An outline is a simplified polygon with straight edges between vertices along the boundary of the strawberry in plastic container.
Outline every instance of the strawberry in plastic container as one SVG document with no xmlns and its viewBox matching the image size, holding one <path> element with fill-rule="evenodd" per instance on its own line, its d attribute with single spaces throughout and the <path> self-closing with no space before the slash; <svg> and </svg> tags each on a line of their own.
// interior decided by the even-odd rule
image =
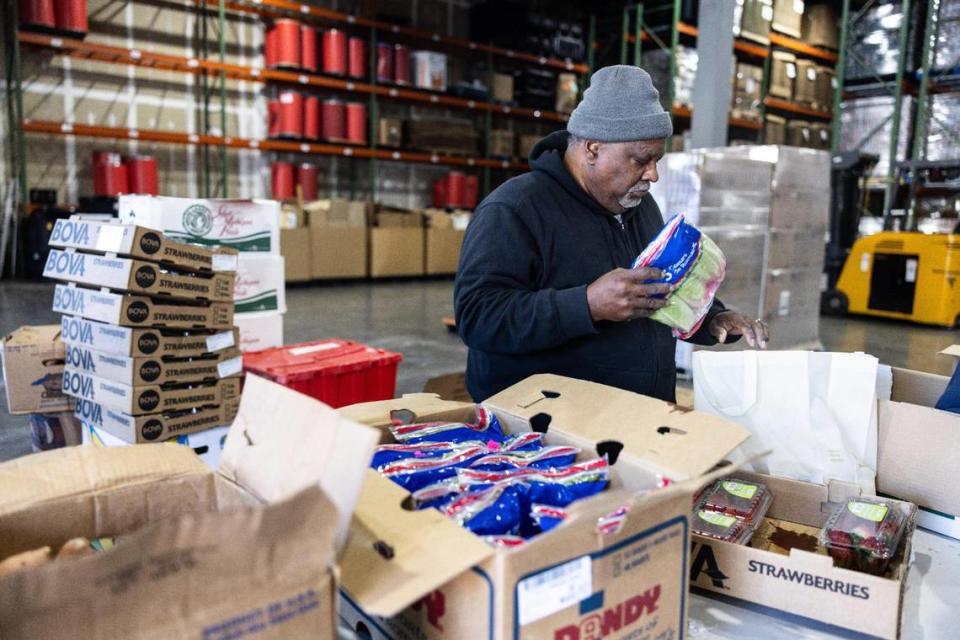
<svg viewBox="0 0 960 640">
<path fill-rule="evenodd" d="M 896 553 L 909 520 L 910 510 L 901 503 L 873 497 L 861 497 L 848 500 L 835 508 L 821 534 L 821 542 L 839 567 L 883 576 Z"/>
<path fill-rule="evenodd" d="M 772 495 L 763 484 L 735 478 L 720 479 L 709 486 L 701 498 L 700 506 L 704 509 L 734 516 L 750 522 L 758 522 L 766 513 L 772 501 Z"/>
</svg>

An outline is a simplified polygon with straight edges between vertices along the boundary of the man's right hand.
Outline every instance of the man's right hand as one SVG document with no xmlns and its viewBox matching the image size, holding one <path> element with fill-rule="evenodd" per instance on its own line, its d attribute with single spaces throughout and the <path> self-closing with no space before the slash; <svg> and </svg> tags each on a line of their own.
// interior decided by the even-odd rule
<svg viewBox="0 0 960 640">
<path fill-rule="evenodd" d="M 648 284 L 644 281 L 660 279 L 663 273 L 658 269 L 652 268 L 628 269 L 619 268 L 602 276 L 588 286 L 586 292 L 591 317 L 594 322 L 605 321 L 623 322 L 639 318 L 649 317 L 652 313 L 666 305 L 666 300 L 655 296 L 667 294 L 673 290 L 674 286 L 669 284 Z"/>
</svg>

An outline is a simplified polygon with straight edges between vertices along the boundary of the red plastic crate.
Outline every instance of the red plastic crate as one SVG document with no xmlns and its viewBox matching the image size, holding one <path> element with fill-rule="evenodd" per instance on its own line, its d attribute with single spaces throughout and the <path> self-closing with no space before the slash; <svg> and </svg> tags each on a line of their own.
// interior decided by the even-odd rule
<svg viewBox="0 0 960 640">
<path fill-rule="evenodd" d="M 397 367 L 404 357 L 399 354 L 344 340 L 331 339 L 303 343 L 244 354 L 244 369 L 315 398 L 335 408 L 361 402 L 389 399 L 394 397 L 396 387 Z"/>
</svg>

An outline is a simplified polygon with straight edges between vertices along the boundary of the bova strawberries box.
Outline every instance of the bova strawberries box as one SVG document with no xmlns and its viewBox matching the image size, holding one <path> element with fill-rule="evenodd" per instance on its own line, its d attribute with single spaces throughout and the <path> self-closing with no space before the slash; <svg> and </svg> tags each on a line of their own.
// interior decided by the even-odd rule
<svg viewBox="0 0 960 640">
<path fill-rule="evenodd" d="M 156 357 L 136 358 L 112 355 L 74 344 L 65 344 L 66 366 L 112 381 L 128 385 L 162 385 L 167 384 L 211 381 L 240 375 L 242 371 L 242 360 L 239 350 L 235 348 L 195 358 L 166 358 Z"/>
<path fill-rule="evenodd" d="M 231 423 L 235 417 L 238 409 L 239 399 L 231 399 L 218 406 L 134 416 L 82 399 L 75 402 L 74 416 L 84 424 L 93 426 L 131 444 L 156 442 L 213 428 Z"/>
<path fill-rule="evenodd" d="M 369 632 L 375 638 L 548 638 L 552 640 L 583 640 L 602 637 L 677 638 L 685 636 L 692 494 L 712 475 L 703 475 L 749 435 L 742 427 L 720 418 L 680 409 L 668 403 L 602 385 L 550 375 L 536 375 L 483 402 L 509 432 L 540 431 L 546 443 L 579 446 L 585 459 L 607 452 L 611 460 L 611 486 L 606 492 L 571 504 L 568 517 L 558 527 L 511 549 L 495 548 L 433 509 L 416 511 L 405 508 L 408 492 L 370 469 L 352 524 L 350 537 L 342 559 L 341 618 L 354 629 Z M 430 394 L 413 394 L 396 400 L 356 405 L 340 410 L 349 419 L 381 428 L 386 442 L 392 412 L 403 410 L 417 421 L 474 419 L 475 405 L 443 401 Z M 620 527 L 599 530 L 598 519 L 623 509 Z M 675 481 L 671 487 L 652 490 L 662 475 Z"/>
<path fill-rule="evenodd" d="M 81 253 L 70 250 L 50 249 L 43 273 L 44 277 L 86 285 L 159 297 L 186 300 L 232 301 L 236 276 L 234 272 L 221 272 L 203 275 L 184 274 L 165 271 L 158 264 L 127 258 Z"/>
<path fill-rule="evenodd" d="M 67 219 L 56 220 L 49 242 L 50 247 L 78 249 L 85 252 L 110 253 L 158 263 L 167 267 L 196 272 L 235 271 L 237 263 L 237 250 L 224 247 L 207 247 L 175 241 L 152 229 L 136 226 L 82 219 L 76 216 Z"/>
<path fill-rule="evenodd" d="M 61 338 L 65 344 L 81 346 L 103 353 L 116 356 L 137 358 L 154 357 L 197 357 L 220 352 L 239 346 L 238 330 L 234 328 L 224 331 L 213 331 L 205 330 L 186 332 L 179 330 L 149 328 L 145 329 L 125 327 L 68 316 L 61 316 Z"/>
<path fill-rule="evenodd" d="M 57 283 L 54 294 L 53 311 L 115 325 L 138 327 L 158 327 L 188 329 L 233 329 L 233 304 L 228 302 L 188 303 L 156 300 L 150 297 L 116 293 Z"/>
</svg>

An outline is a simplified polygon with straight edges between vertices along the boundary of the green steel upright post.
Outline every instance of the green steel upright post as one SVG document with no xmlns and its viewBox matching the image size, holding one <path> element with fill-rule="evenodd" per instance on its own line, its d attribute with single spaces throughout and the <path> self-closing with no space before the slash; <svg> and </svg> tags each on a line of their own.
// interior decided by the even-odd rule
<svg viewBox="0 0 960 640">
<path fill-rule="evenodd" d="M 679 45 L 679 25 L 681 14 L 681 0 L 674 0 L 673 6 L 670 59 L 667 99 L 668 110 L 672 118 L 674 107 L 677 64 L 677 53 Z M 667 139 L 666 146 L 666 151 L 672 151 L 672 137 Z"/>
<path fill-rule="evenodd" d="M 638 4 L 636 7 L 636 22 L 634 36 L 635 36 L 634 45 L 634 66 L 641 66 L 643 25 L 644 9 L 643 4 Z"/>
<path fill-rule="evenodd" d="M 839 147 L 841 124 L 841 108 L 845 78 L 846 52 L 849 29 L 850 0 L 843 0 L 842 15 L 840 26 L 839 54 L 835 69 L 836 86 L 834 90 L 831 147 L 831 152 L 835 154 Z"/>
<path fill-rule="evenodd" d="M 220 104 L 220 119 L 221 137 L 227 137 L 226 92 L 226 79 L 225 72 L 222 68 L 219 74 Z M 221 64 L 225 64 L 226 44 L 225 25 L 226 21 L 224 0 L 219 0 L 218 5 L 219 39 L 219 60 Z M 226 144 L 220 144 L 220 173 L 221 189 L 217 191 L 224 198 L 228 198 L 228 165 L 227 148 Z"/>
<path fill-rule="evenodd" d="M 761 84 L 761 97 L 759 109 L 761 128 L 758 132 L 758 137 L 762 143 L 766 143 L 766 139 L 765 135 L 766 131 L 766 99 L 768 95 L 771 71 L 771 52 L 768 47 L 768 55 L 764 57 Z"/>
<path fill-rule="evenodd" d="M 627 64 L 628 41 L 630 9 L 629 4 L 623 8 L 622 15 L 622 21 L 620 49 L 620 64 L 623 65 Z"/>
<path fill-rule="evenodd" d="M 896 76 L 894 108 L 891 125 L 891 133 L 888 164 L 887 181 L 884 198 L 884 216 L 888 217 L 892 208 L 897 189 L 896 171 L 897 153 L 900 135 L 900 119 L 902 107 L 903 81 L 906 63 L 906 58 L 905 54 L 910 22 L 910 0 L 903 0 L 902 7 L 904 18 L 901 24 L 898 43 L 900 53 Z"/>
<path fill-rule="evenodd" d="M 927 7 L 927 14 L 923 34 L 922 64 L 915 122 L 914 121 L 913 143 L 910 156 L 911 161 L 919 161 L 926 158 L 926 125 L 930 67 L 932 63 L 933 43 L 938 33 L 939 25 L 940 0 L 931 0 Z M 915 222 L 915 208 L 916 172 L 914 168 L 911 175 L 910 196 L 907 205 L 907 219 L 905 225 L 907 230 L 913 230 Z"/>
</svg>

